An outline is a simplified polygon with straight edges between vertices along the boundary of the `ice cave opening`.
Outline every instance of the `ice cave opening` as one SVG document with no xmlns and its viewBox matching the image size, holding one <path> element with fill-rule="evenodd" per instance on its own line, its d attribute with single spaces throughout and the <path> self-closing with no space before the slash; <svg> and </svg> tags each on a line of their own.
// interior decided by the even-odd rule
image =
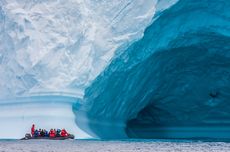
<svg viewBox="0 0 230 152">
<path fill-rule="evenodd" d="M 143 73 L 149 79 L 146 79 L 142 87 L 146 89 L 141 91 L 152 90 L 145 96 L 145 100 L 148 104 L 142 109 L 138 113 L 135 118 L 133 118 L 127 121 L 126 132 L 129 137 L 136 138 L 160 138 L 207 139 L 212 138 L 229 139 L 230 125 L 230 110 L 228 104 L 230 104 L 229 100 L 230 71 L 228 67 L 230 66 L 230 56 L 227 56 L 223 53 L 229 51 L 229 46 L 225 50 L 222 45 L 230 46 L 230 38 L 223 36 L 219 36 L 212 33 L 198 36 L 202 39 L 208 40 L 207 36 L 213 38 L 208 41 L 191 46 L 176 48 L 156 53 L 149 58 L 139 66 L 149 70 L 144 70 Z M 141 82 L 143 77 L 140 77 L 139 83 Z"/>
</svg>

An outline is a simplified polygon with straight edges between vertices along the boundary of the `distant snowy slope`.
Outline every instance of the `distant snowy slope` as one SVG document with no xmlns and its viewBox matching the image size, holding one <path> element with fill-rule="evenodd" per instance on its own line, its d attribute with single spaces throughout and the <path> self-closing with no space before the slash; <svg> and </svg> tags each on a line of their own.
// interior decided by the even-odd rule
<svg viewBox="0 0 230 152">
<path fill-rule="evenodd" d="M 42 0 L 0 0 L 0 84 L 0 98 L 6 98 L 16 96 L 26 95 L 30 93 L 49 92 L 62 92 L 75 93 L 82 97 L 85 88 L 110 62 L 116 49 L 121 46 L 128 46 L 132 41 L 141 37 L 146 26 L 150 24 L 155 11 L 156 0 L 116 0 L 112 1 L 106 0 L 49 0 L 50 1 Z"/>
</svg>

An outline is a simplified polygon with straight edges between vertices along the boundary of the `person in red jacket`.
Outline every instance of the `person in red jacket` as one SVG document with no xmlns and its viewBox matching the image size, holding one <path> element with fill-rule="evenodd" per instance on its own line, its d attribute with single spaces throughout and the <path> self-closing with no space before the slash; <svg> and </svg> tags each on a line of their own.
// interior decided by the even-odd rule
<svg viewBox="0 0 230 152">
<path fill-rule="evenodd" d="M 31 135 L 34 136 L 35 130 L 35 125 L 33 124 L 31 128 Z"/>
<path fill-rule="evenodd" d="M 55 137 L 55 133 L 53 129 L 51 129 L 49 133 L 49 137 L 54 138 Z"/>
<path fill-rule="evenodd" d="M 67 137 L 69 135 L 65 129 L 62 129 L 61 132 L 61 136 L 63 137 Z"/>
</svg>

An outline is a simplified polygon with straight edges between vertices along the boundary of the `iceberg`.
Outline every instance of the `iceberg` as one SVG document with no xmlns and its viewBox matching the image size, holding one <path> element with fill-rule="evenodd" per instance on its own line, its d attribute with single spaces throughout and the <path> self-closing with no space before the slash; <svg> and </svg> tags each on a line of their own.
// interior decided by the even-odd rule
<svg viewBox="0 0 230 152">
<path fill-rule="evenodd" d="M 0 132 L 0 138 L 19 138 L 29 131 L 31 123 L 35 123 L 40 128 L 56 128 L 63 127 L 75 134 L 76 138 L 131 138 L 210 139 L 230 139 L 230 109 L 229 105 L 230 91 L 230 10 L 230 2 L 223 0 L 202 0 L 198 1 L 190 0 L 115 0 L 111 1 L 101 0 L 68 0 L 51 1 L 39 0 L 34 1 L 22 0 L 0 0 L 0 120 L 4 122 L 0 127 L 4 132 Z"/>
<path fill-rule="evenodd" d="M 89 137 L 80 130 L 75 123 L 75 117 L 73 109 L 79 108 L 79 101 L 83 98 L 85 90 L 91 83 L 105 68 L 110 63 L 118 48 L 127 48 L 132 42 L 141 38 L 145 29 L 152 21 L 152 17 L 156 11 L 157 0 L 115 0 L 111 1 L 77 0 L 68 0 L 50 1 L 38 0 L 34 1 L 22 0 L 1 0 L 0 3 L 0 116 L 0 120 L 6 122 L 0 126 L 0 130 L 6 130 L 0 134 L 0 138 L 19 138 L 24 136 L 25 132 L 29 132 L 29 128 L 33 122 L 40 127 L 46 127 L 46 129 L 54 127 L 65 127 L 74 133 L 77 138 L 84 138 Z"/>
<path fill-rule="evenodd" d="M 142 38 L 134 42 L 126 49 L 118 52 L 109 65 L 93 82 L 85 91 L 84 104 L 77 113 L 80 117 L 76 117 L 76 121 L 79 126 L 88 133 L 93 136 L 103 138 L 151 138 L 214 139 L 230 139 L 230 109 L 229 105 L 230 93 L 230 27 L 230 2 L 223 0 L 203 0 L 199 1 L 189 0 L 181 0 L 164 10 L 159 12 L 154 15 L 152 24 L 146 29 Z"/>
</svg>

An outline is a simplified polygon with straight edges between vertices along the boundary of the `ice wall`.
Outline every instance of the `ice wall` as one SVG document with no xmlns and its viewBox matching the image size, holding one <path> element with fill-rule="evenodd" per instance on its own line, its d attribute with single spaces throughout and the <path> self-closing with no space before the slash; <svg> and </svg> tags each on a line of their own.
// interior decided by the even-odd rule
<svg viewBox="0 0 230 152">
<path fill-rule="evenodd" d="M 81 112 L 83 119 L 77 118 L 77 123 L 81 125 L 87 132 L 94 136 L 98 136 L 102 138 L 124 138 L 128 137 L 147 138 L 205 138 L 230 139 L 230 111 L 229 107 L 230 91 L 230 28 L 230 2 L 223 0 L 203 0 L 199 1 L 189 0 L 181 0 L 165 11 L 158 13 L 152 24 L 145 30 L 143 38 L 133 44 L 126 50 L 122 53 L 118 55 L 106 69 L 93 83 L 86 91 L 85 100 L 86 104 L 82 107 Z"/>
<path fill-rule="evenodd" d="M 22 97 L 14 99 L 8 100 L 1 100 L 0 105 L 0 118 L 1 122 L 0 129 L 1 130 L 0 135 L 0 139 L 19 139 L 23 137 L 26 133 L 30 133 L 31 125 L 34 124 L 36 125 L 36 129 L 42 128 L 48 130 L 52 128 L 59 129 L 65 128 L 68 132 L 74 134 L 76 139 L 87 138 L 92 138 L 79 128 L 75 123 L 75 116 L 72 110 L 72 105 L 75 104 L 75 109 L 80 108 L 81 104 L 81 100 L 77 98 L 68 96 L 48 95 L 40 95 L 38 96 Z"/>
<path fill-rule="evenodd" d="M 0 89 L 1 94 L 0 98 L 5 98 L 17 96 L 24 96 L 33 93 L 47 92 L 66 93 L 72 93 L 78 96 L 83 96 L 85 87 L 110 63 L 115 51 L 119 47 L 127 47 L 132 41 L 141 37 L 146 26 L 150 24 L 153 14 L 154 16 L 156 0 L 117 0 L 111 1 L 103 0 L 99 1 L 89 0 L 54 0 L 50 1 L 38 0 L 34 1 L 26 0 L 1 0 L 0 3 Z"/>
</svg>

